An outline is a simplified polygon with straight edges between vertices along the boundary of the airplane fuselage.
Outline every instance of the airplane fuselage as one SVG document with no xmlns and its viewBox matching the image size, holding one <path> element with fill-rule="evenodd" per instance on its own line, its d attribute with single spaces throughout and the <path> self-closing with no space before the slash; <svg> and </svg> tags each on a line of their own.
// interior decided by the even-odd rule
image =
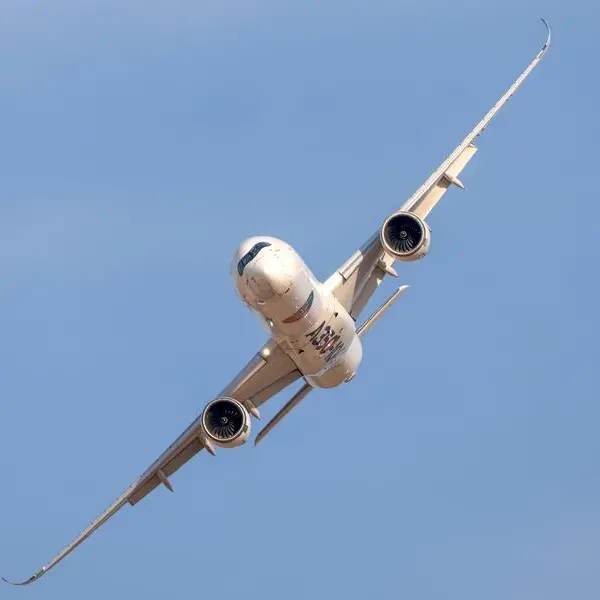
<svg viewBox="0 0 600 600">
<path fill-rule="evenodd" d="M 335 297 L 313 274 L 295 250 L 285 242 L 273 237 L 262 236 L 250 238 L 243 242 L 234 255 L 231 272 L 236 290 L 247 306 L 257 314 L 269 333 L 294 362 L 310 384 L 315 387 L 330 388 L 350 380 L 356 373 L 362 358 L 362 345 L 353 319 Z"/>
</svg>

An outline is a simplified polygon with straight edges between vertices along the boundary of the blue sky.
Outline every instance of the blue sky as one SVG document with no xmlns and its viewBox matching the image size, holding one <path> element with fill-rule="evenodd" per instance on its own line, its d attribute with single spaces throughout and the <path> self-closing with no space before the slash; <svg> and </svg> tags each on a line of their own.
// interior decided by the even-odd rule
<svg viewBox="0 0 600 600">
<path fill-rule="evenodd" d="M 0 574 L 23 579 L 38 569 L 133 481 L 233 376 L 264 340 L 263 329 L 237 299 L 227 271 L 236 245 L 252 234 L 274 234 L 295 246 L 318 276 L 325 278 L 421 183 L 523 69 L 544 41 L 539 14 L 552 23 L 555 46 L 479 141 L 480 151 L 462 176 L 467 191 L 452 190 L 432 215 L 433 243 L 427 259 L 398 269 L 411 289 L 367 337 L 361 374 L 344 388 L 313 394 L 260 445 L 196 458 L 172 478 L 176 494 L 160 489 L 134 508 L 127 507 L 45 578 L 26 590 L 0 588 L 0 595 L 86 600 L 128 597 L 308 598 L 513 599 L 597 599 L 600 586 L 600 500 L 597 372 L 599 205 L 595 183 L 598 155 L 597 3 L 589 1 L 324 1 L 21 2 L 5 0 L 0 7 L 1 138 L 0 265 Z M 270 417 L 288 396 L 284 393 L 261 411 Z M 388 281 L 377 297 L 385 298 L 395 284 Z"/>
</svg>

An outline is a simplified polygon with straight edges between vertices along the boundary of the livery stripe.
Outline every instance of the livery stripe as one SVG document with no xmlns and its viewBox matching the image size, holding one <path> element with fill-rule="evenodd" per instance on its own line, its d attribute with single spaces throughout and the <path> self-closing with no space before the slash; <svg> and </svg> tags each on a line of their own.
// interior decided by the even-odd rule
<svg viewBox="0 0 600 600">
<path fill-rule="evenodd" d="M 314 291 L 312 291 L 303 306 L 295 313 L 291 316 L 282 321 L 287 324 L 299 321 L 301 319 L 306 316 L 310 309 L 313 303 L 314 299 Z"/>
</svg>

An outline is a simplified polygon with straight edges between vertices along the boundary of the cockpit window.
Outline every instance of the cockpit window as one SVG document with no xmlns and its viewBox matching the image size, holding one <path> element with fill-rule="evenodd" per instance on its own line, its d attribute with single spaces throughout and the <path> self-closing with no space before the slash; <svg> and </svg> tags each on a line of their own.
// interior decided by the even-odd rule
<svg viewBox="0 0 600 600">
<path fill-rule="evenodd" d="M 241 276 L 245 268 L 257 255 L 262 249 L 266 247 L 271 246 L 271 244 L 267 242 L 259 242 L 252 247 L 239 261 L 237 267 L 238 274 Z"/>
</svg>

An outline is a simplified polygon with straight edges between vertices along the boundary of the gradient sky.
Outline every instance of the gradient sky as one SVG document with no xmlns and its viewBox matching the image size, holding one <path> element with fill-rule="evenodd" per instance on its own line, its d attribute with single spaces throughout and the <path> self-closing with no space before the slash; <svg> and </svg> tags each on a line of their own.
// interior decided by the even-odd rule
<svg viewBox="0 0 600 600">
<path fill-rule="evenodd" d="M 260 445 L 196 457 L 173 477 L 174 495 L 160 488 L 134 508 L 127 507 L 46 577 L 24 591 L 0 586 L 0 597 L 87 600 L 117 598 L 322 599 L 598 600 L 600 592 L 600 404 L 598 378 L 600 200 L 597 191 L 600 84 L 596 0 L 321 1 L 5 1 L 0 4 L 0 182 L 0 575 L 29 577 L 120 494 L 189 423 L 264 341 L 264 331 L 232 291 L 228 267 L 238 243 L 252 234 L 272 234 L 291 242 L 319 277 L 327 277 L 415 189 L 497 99 L 541 47 L 545 34 L 539 14 L 553 24 L 554 48 L 479 141 L 480 151 L 462 176 L 467 191 L 452 190 L 432 214 L 433 243 L 427 259 L 398 269 L 411 289 L 366 338 L 362 370 L 353 382 L 332 392 L 315 392 Z M 261 410 L 269 418 L 290 394 L 285 392 Z M 388 280 L 375 298 L 382 301 L 397 284 Z"/>
</svg>

